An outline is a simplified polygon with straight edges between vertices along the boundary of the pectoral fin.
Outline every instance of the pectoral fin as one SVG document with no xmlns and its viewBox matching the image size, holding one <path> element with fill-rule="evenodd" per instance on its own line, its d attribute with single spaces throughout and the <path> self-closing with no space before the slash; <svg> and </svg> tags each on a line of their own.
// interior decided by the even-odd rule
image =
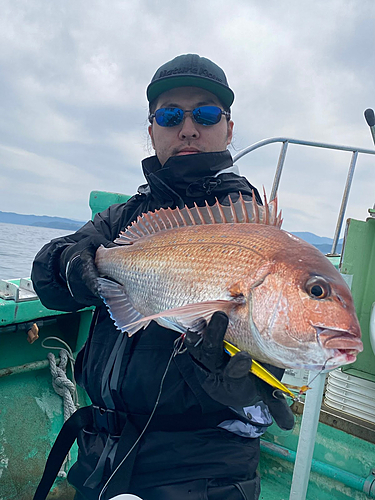
<svg viewBox="0 0 375 500">
<path fill-rule="evenodd" d="M 188 328 L 192 328 L 198 319 L 202 318 L 208 322 L 211 318 L 214 312 L 221 310 L 227 314 L 229 314 L 233 308 L 238 305 L 238 300 L 216 300 L 214 301 L 208 301 L 190 304 L 167 310 L 161 312 L 138 320 L 137 320 L 127 326 L 133 329 L 135 328 L 139 329 L 146 321 L 148 325 L 151 320 L 157 321 L 160 325 L 181 332 L 185 332 Z"/>
<path fill-rule="evenodd" d="M 123 332 L 127 332 L 131 336 L 143 327 L 146 327 L 150 321 L 145 321 L 144 316 L 135 309 L 130 302 L 123 286 L 110 280 L 103 278 L 98 278 L 99 293 L 108 309 L 110 316 L 114 322 L 116 327 Z"/>
<path fill-rule="evenodd" d="M 233 308 L 243 304 L 246 302 L 242 294 L 233 294 L 233 297 L 228 300 L 215 300 L 189 304 L 179 307 L 163 311 L 146 317 L 136 310 L 130 302 L 125 290 L 123 286 L 117 283 L 104 278 L 98 278 L 99 291 L 101 296 L 109 311 L 110 316 L 119 330 L 127 332 L 130 337 L 142 328 L 146 328 L 153 319 L 162 326 L 179 332 L 183 332 L 195 325 L 197 321 L 202 318 L 208 323 L 215 311 L 222 311 L 229 315 Z"/>
</svg>

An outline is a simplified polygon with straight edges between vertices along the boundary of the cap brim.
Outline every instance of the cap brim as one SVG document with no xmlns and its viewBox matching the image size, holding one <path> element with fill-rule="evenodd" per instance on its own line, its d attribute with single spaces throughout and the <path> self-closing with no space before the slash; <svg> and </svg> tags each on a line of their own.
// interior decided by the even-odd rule
<svg viewBox="0 0 375 500">
<path fill-rule="evenodd" d="M 220 83 L 207 78 L 192 76 L 169 76 L 169 77 L 150 83 L 147 89 L 147 97 L 149 102 L 151 102 L 164 92 L 178 87 L 191 86 L 201 88 L 207 90 L 217 96 L 224 105 L 229 108 L 232 104 L 234 100 L 234 93 L 230 88 Z"/>
</svg>

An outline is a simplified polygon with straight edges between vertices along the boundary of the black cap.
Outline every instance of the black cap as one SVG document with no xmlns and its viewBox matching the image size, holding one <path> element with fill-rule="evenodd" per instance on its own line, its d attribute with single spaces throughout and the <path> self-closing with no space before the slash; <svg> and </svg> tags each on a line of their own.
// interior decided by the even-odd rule
<svg viewBox="0 0 375 500">
<path fill-rule="evenodd" d="M 156 72 L 147 88 L 147 97 L 149 102 L 151 102 L 164 92 L 177 87 L 190 86 L 202 88 L 212 93 L 218 97 L 224 106 L 229 108 L 234 100 L 234 92 L 229 88 L 225 73 L 222 69 L 210 60 L 195 54 L 187 54 L 178 56 L 160 67 Z"/>
</svg>

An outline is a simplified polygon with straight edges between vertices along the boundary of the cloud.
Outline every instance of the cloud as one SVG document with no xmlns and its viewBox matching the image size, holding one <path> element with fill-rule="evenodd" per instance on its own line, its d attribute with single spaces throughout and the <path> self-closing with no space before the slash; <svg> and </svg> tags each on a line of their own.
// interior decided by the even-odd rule
<svg viewBox="0 0 375 500">
<path fill-rule="evenodd" d="M 1 63 L 0 84 L 0 152 L 1 210 L 88 218 L 88 193 L 92 189 L 133 192 L 144 181 L 139 161 L 153 152 L 147 150 L 147 105 L 145 90 L 157 67 L 180 53 L 198 53 L 212 59 L 224 68 L 236 96 L 233 108 L 235 137 L 233 153 L 265 137 L 280 136 L 373 148 L 371 136 L 363 118 L 364 109 L 374 106 L 375 68 L 373 26 L 375 15 L 372 0 L 341 0 L 306 2 L 291 0 L 287 3 L 234 0 L 229 7 L 225 0 L 192 0 L 188 3 L 142 0 L 127 1 L 81 0 L 55 3 L 4 0 L 0 22 Z M 328 236 L 334 227 L 351 154 L 321 152 L 317 156 L 309 150 L 290 146 L 280 186 L 280 200 L 286 226 L 292 230 L 305 230 Z M 239 161 L 240 170 L 258 187 L 264 185 L 269 193 L 280 146 L 268 146 Z M 360 218 L 372 203 L 374 162 L 372 158 L 359 161 L 347 210 Z"/>
<path fill-rule="evenodd" d="M 8 180 L 8 183 L 1 184 L 0 191 L 3 211 L 16 211 L 20 213 L 30 213 L 30 207 L 33 213 L 52 215 L 61 215 L 58 204 L 63 203 L 68 217 L 79 219 L 83 211 L 82 193 L 86 194 L 86 200 L 88 199 L 87 186 L 94 183 L 98 180 L 90 174 L 77 166 L 61 162 L 51 158 L 38 155 L 22 149 L 0 146 L 0 163 L 2 167 L 2 172 Z M 18 197 L 9 187 L 15 187 L 24 195 Z M 40 207 L 50 206 L 50 213 L 40 212 Z"/>
</svg>

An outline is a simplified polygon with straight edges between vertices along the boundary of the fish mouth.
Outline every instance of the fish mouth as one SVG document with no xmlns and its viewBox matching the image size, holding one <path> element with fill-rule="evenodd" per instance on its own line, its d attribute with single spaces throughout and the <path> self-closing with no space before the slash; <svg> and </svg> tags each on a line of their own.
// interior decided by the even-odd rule
<svg viewBox="0 0 375 500">
<path fill-rule="evenodd" d="M 340 330 L 332 328 L 315 327 L 319 344 L 325 349 L 331 349 L 335 351 L 333 358 L 339 355 L 345 356 L 347 360 L 346 363 L 350 363 L 355 361 L 357 354 L 363 351 L 363 344 L 357 333 L 353 333 L 346 330 Z"/>
</svg>

